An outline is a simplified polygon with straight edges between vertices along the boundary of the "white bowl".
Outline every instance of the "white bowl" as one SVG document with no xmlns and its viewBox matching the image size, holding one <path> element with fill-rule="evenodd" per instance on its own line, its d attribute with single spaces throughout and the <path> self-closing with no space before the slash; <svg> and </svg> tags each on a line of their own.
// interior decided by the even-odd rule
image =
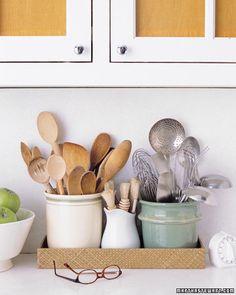
<svg viewBox="0 0 236 295">
<path fill-rule="evenodd" d="M 32 211 L 20 208 L 17 213 L 17 217 L 18 221 L 4 224 L 0 224 L 0 237 L 1 241 L 0 246 L 0 272 L 5 271 L 11 268 L 13 264 L 11 259 L 19 255 L 23 247 L 32 225 L 35 215 Z"/>
</svg>

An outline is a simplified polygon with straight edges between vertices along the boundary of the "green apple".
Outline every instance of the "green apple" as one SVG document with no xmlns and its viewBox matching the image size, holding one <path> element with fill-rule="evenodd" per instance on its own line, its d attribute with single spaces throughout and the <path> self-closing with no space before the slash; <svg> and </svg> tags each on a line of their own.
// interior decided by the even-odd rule
<svg viewBox="0 0 236 295">
<path fill-rule="evenodd" d="M 20 199 L 18 195 L 14 192 L 6 188 L 0 188 L 0 206 L 5 207 L 11 210 L 15 213 L 17 212 L 20 206 Z"/>
<path fill-rule="evenodd" d="M 5 207 L 0 207 L 0 224 L 8 223 L 12 222 L 16 222 L 17 220 L 16 214 L 11 210 Z"/>
</svg>

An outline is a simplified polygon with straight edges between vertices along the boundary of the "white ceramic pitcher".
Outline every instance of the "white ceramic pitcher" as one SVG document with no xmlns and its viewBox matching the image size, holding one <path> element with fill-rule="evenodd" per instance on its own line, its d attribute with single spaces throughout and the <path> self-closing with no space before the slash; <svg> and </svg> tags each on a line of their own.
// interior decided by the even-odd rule
<svg viewBox="0 0 236 295">
<path fill-rule="evenodd" d="M 107 219 L 106 227 L 102 238 L 102 242 L 101 247 L 104 248 L 140 248 L 140 241 L 135 221 L 135 214 L 130 213 L 120 209 L 107 210 L 105 207 L 104 209 Z"/>
</svg>

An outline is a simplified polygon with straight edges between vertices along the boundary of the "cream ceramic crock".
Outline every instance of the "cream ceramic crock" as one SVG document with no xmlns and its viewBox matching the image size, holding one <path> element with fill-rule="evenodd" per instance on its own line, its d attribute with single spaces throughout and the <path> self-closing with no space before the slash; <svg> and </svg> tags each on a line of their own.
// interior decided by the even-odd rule
<svg viewBox="0 0 236 295">
<path fill-rule="evenodd" d="M 100 194 L 82 195 L 58 195 L 45 193 L 46 199 L 46 210 L 47 232 L 47 237 L 48 247 L 53 248 L 96 248 L 100 247 L 102 231 L 102 199 Z"/>
</svg>

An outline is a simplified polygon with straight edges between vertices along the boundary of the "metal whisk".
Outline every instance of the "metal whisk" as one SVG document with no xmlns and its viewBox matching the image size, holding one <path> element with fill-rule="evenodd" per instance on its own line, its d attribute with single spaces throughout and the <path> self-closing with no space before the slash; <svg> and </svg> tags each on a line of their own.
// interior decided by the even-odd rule
<svg viewBox="0 0 236 295">
<path fill-rule="evenodd" d="M 155 202 L 156 200 L 157 189 L 158 183 L 158 173 L 156 169 L 150 154 L 146 151 L 143 149 L 139 149 L 134 152 L 134 153 L 132 157 L 132 163 L 134 171 L 140 181 L 140 190 L 142 199 L 148 201 Z"/>
</svg>

